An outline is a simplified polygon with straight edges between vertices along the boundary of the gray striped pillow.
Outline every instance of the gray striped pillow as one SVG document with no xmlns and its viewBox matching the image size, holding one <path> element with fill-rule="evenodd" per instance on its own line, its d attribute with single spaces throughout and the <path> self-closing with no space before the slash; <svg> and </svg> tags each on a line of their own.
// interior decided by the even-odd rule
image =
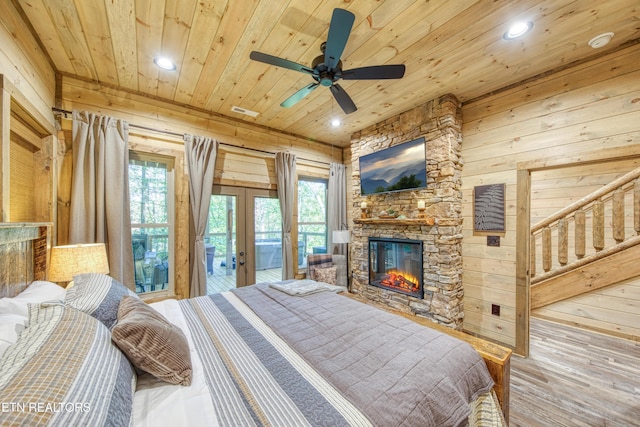
<svg viewBox="0 0 640 427">
<path fill-rule="evenodd" d="M 113 278 L 104 274 L 88 273 L 74 276 L 74 281 L 75 285 L 67 290 L 64 304 L 89 314 L 102 322 L 107 328 L 112 329 L 117 320 L 118 307 L 123 296 L 128 295 L 138 298 L 131 290 Z"/>
<path fill-rule="evenodd" d="M 125 426 L 130 424 L 132 417 L 133 394 L 135 389 L 136 375 L 130 363 L 112 342 L 108 329 L 94 318 L 80 311 L 60 305 L 49 305 L 29 304 L 29 325 L 21 334 L 17 342 L 6 350 L 0 361 L 0 401 L 20 404 L 0 414 L 0 425 L 37 425 L 60 426 L 78 425 Z"/>
</svg>

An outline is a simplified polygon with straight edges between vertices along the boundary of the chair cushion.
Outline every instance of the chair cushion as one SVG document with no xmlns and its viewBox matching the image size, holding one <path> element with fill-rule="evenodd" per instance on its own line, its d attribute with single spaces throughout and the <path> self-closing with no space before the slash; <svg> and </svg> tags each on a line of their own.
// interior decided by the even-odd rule
<svg viewBox="0 0 640 427">
<path fill-rule="evenodd" d="M 337 272 L 337 267 L 333 266 L 334 267 L 316 268 L 315 271 L 315 276 L 314 280 L 325 283 L 333 285 L 337 284 L 336 276 Z"/>
<path fill-rule="evenodd" d="M 336 266 L 336 280 L 335 284 L 339 286 L 347 287 L 348 281 L 347 260 L 345 255 L 335 254 L 310 254 L 307 258 L 307 277 L 312 280 L 319 280 L 316 276 L 316 270 L 318 269 Z"/>
</svg>

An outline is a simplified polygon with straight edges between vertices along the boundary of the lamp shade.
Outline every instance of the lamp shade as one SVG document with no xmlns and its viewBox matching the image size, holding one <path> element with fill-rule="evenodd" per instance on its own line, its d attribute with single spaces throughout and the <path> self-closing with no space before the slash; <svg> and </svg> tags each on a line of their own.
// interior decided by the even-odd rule
<svg viewBox="0 0 640 427">
<path fill-rule="evenodd" d="M 350 231 L 348 230 L 334 230 L 332 236 L 332 240 L 334 244 L 342 244 L 349 243 L 350 241 Z"/>
<path fill-rule="evenodd" d="M 83 244 L 63 246 L 56 246 L 51 249 L 50 263 L 49 270 L 48 279 L 53 282 L 67 282 L 72 281 L 74 275 L 84 273 L 96 273 L 109 274 L 109 268 L 105 244 L 103 243 L 97 243 L 93 244 Z"/>
</svg>

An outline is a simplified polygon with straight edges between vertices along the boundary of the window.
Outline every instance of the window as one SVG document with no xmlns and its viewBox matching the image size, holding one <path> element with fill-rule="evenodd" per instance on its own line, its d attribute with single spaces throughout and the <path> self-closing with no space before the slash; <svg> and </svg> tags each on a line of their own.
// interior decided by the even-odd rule
<svg viewBox="0 0 640 427">
<path fill-rule="evenodd" d="M 327 253 L 327 180 L 314 178 L 300 178 L 298 182 L 298 236 L 299 254 L 305 254 L 298 257 L 299 267 L 306 267 L 306 255 L 313 253 Z"/>
<path fill-rule="evenodd" d="M 173 293 L 173 282 L 172 278 L 173 264 L 173 159 L 160 156 L 130 151 L 129 171 L 130 211 L 132 234 L 132 245 L 135 273 L 136 293 L 141 294 L 156 292 Z"/>
</svg>

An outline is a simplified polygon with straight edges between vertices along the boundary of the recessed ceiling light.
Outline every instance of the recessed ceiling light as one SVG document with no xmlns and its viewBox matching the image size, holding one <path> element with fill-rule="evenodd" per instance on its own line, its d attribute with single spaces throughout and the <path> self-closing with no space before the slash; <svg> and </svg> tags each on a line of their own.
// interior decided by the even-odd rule
<svg viewBox="0 0 640 427">
<path fill-rule="evenodd" d="M 588 43 L 591 47 L 595 49 L 600 48 L 608 44 L 613 36 L 614 36 L 614 32 L 608 32 L 599 35 L 591 39 Z"/>
<path fill-rule="evenodd" d="M 172 71 L 176 69 L 176 65 L 168 58 L 163 56 L 156 56 L 158 57 L 154 57 L 153 62 L 160 68 L 164 70 L 167 70 Z"/>
<path fill-rule="evenodd" d="M 338 119 L 333 119 L 331 122 L 331 126 L 335 127 L 339 127 L 341 125 L 341 121 Z"/>
<path fill-rule="evenodd" d="M 518 38 L 530 31 L 533 26 L 533 22 L 529 21 L 521 21 L 517 22 L 510 26 L 509 30 L 504 33 L 503 38 L 507 40 L 510 40 Z"/>
</svg>

